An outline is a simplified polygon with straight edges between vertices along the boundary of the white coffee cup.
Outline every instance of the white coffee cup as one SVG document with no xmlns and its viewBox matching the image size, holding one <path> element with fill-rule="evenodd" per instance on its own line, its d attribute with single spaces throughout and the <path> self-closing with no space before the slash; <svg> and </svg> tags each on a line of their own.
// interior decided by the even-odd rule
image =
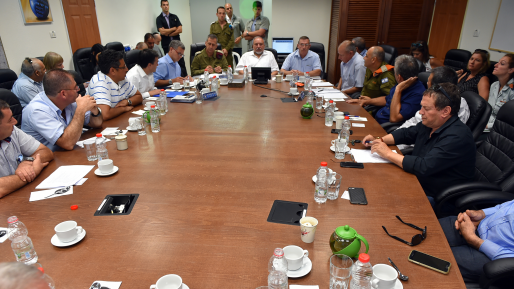
<svg viewBox="0 0 514 289">
<path fill-rule="evenodd" d="M 77 235 L 83 233 L 83 229 L 81 226 L 77 226 L 77 223 L 74 221 L 66 221 L 56 225 L 54 229 L 59 240 L 64 243 L 73 241 L 74 240 L 79 236 Z"/>
<path fill-rule="evenodd" d="M 390 289 L 394 288 L 397 281 L 398 275 L 397 271 L 392 267 L 388 265 L 384 264 L 377 264 L 373 266 L 373 276 L 371 281 L 372 283 L 372 287 L 376 289 Z"/>
<path fill-rule="evenodd" d="M 171 274 L 161 277 L 156 283 L 156 284 L 150 286 L 150 289 L 181 289 L 182 287 L 182 278 L 179 276 L 175 274 Z"/>
<path fill-rule="evenodd" d="M 310 217 L 304 217 L 300 219 L 301 233 L 301 240 L 306 243 L 312 243 L 314 240 L 317 224 L 318 226 L 318 221 L 316 218 Z"/>
<path fill-rule="evenodd" d="M 337 116 L 335 117 L 336 123 L 336 129 L 342 129 L 343 122 L 345 118 L 343 117 L 345 116 Z"/>
<path fill-rule="evenodd" d="M 289 74 L 285 76 L 285 80 L 292 80 L 293 79 L 293 75 L 291 74 Z"/>
<path fill-rule="evenodd" d="M 298 92 L 297 88 L 290 88 L 290 94 L 294 95 L 298 93 Z"/>
<path fill-rule="evenodd" d="M 154 106 L 155 104 L 155 102 L 153 101 L 147 101 L 145 104 L 145 105 L 149 110 L 153 104 Z"/>
<path fill-rule="evenodd" d="M 180 89 L 181 87 L 181 86 L 180 82 L 174 82 L 173 84 L 173 88 L 176 89 Z"/>
<path fill-rule="evenodd" d="M 309 256 L 308 255 L 308 251 L 307 250 L 303 250 L 302 248 L 298 246 L 291 245 L 283 248 L 284 252 L 284 256 L 287 261 L 288 265 L 288 270 L 292 271 L 300 269 L 303 265 L 304 256 L 305 257 Z"/>
<path fill-rule="evenodd" d="M 100 160 L 98 163 L 98 168 L 99 168 L 101 173 L 108 173 L 112 172 L 114 168 L 113 164 L 113 160 L 109 159 L 104 159 L 106 160 Z"/>
<path fill-rule="evenodd" d="M 299 76 L 299 82 L 300 82 L 304 83 L 305 81 L 305 76 Z"/>
<path fill-rule="evenodd" d="M 138 121 L 139 117 L 130 117 L 129 120 L 129 127 L 132 129 L 137 129 L 137 119 Z"/>
<path fill-rule="evenodd" d="M 226 78 L 220 78 L 220 84 L 224 85 L 228 84 L 228 79 Z"/>
</svg>

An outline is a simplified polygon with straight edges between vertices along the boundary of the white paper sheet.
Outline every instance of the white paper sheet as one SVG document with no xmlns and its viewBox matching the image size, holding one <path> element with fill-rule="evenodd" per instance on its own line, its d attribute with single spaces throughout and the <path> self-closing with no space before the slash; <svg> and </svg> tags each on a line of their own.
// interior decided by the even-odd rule
<svg viewBox="0 0 514 289">
<path fill-rule="evenodd" d="M 3 237 L 0 237 L 0 243 L 2 243 L 8 239 L 10 234 L 10 229 L 8 228 L 1 228 L 0 226 L 0 231 L 5 231 L 3 230 L 7 231 L 7 235 L 6 233 Z"/>
<path fill-rule="evenodd" d="M 333 87 L 334 85 L 328 82 L 313 82 L 312 85 L 312 87 Z"/>
<path fill-rule="evenodd" d="M 291 285 L 290 284 L 289 289 L 319 289 L 319 286 L 317 285 Z"/>
<path fill-rule="evenodd" d="M 352 127 L 365 127 L 365 124 L 361 123 L 352 123 Z"/>
<path fill-rule="evenodd" d="M 135 111 L 132 111 L 133 114 L 140 115 L 142 116 L 143 115 L 145 111 L 143 110 L 139 110 Z"/>
<path fill-rule="evenodd" d="M 85 140 L 79 141 L 75 144 L 78 146 L 82 148 L 84 148 L 84 142 L 88 140 L 95 140 L 96 142 L 96 136 Z M 108 139 L 102 136 L 102 138 L 103 138 L 105 142 L 109 142 L 111 140 L 109 139 Z"/>
<path fill-rule="evenodd" d="M 376 153 L 371 154 L 371 150 L 369 149 L 351 149 L 351 153 L 352 153 L 354 157 L 356 162 L 363 163 L 391 163 L 391 162 L 381 157 Z M 392 151 L 396 153 L 395 149 Z"/>
<path fill-rule="evenodd" d="M 119 289 L 122 283 L 122 281 L 117 282 L 109 281 L 94 281 L 93 284 L 96 282 L 100 283 L 101 287 L 106 287 L 112 289 Z"/>
<path fill-rule="evenodd" d="M 82 185 L 88 178 L 82 178 L 82 179 L 78 181 L 75 185 L 76 186 Z"/>
<path fill-rule="evenodd" d="M 119 132 L 119 127 L 107 127 L 100 133 L 104 136 L 105 135 L 117 135 L 118 130 Z M 129 131 L 125 130 L 122 130 L 121 134 L 125 134 Z"/>
<path fill-rule="evenodd" d="M 343 199 L 350 200 L 349 193 L 348 191 L 344 191 L 341 197 Z"/>
<path fill-rule="evenodd" d="M 73 194 L 73 186 L 70 186 L 70 188 L 67 192 L 60 194 L 54 194 L 57 190 L 63 189 L 62 188 L 58 189 L 54 189 L 39 191 L 31 192 L 31 194 L 29 200 L 30 202 L 53 198 L 62 196 L 66 195 L 70 195 Z"/>
<path fill-rule="evenodd" d="M 93 169 L 95 165 L 71 165 L 69 166 L 62 166 L 57 169 L 37 186 L 36 189 L 47 189 L 58 188 L 62 187 L 71 186 L 75 184 L 79 181 Z"/>
<path fill-rule="evenodd" d="M 350 121 L 367 121 L 367 118 L 365 117 L 350 117 Z"/>
</svg>

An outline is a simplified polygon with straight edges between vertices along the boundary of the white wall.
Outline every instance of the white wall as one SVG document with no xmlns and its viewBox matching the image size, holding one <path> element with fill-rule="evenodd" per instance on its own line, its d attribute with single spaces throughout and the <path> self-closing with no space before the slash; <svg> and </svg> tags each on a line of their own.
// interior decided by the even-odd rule
<svg viewBox="0 0 514 289">
<path fill-rule="evenodd" d="M 60 0 L 49 0 L 51 12 L 53 19 L 53 23 L 35 24 L 25 25 L 23 19 L 19 0 L 0 0 L 0 35 L 10 69 L 14 70 L 18 74 L 20 73 L 21 63 L 25 57 L 33 57 L 44 56 L 47 52 L 52 51 L 58 53 L 63 57 L 65 69 L 73 69 L 71 48 L 69 42 L 61 4 Z M 50 38 L 50 31 L 55 31 L 57 38 Z"/>
<path fill-rule="evenodd" d="M 325 52 L 328 53 L 328 49 L 330 28 L 331 6 L 331 0 L 319 0 L 315 1 L 309 0 L 295 0 L 292 6 L 290 0 L 274 0 L 272 3 L 272 12 L 274 21 L 271 26 L 273 27 L 273 37 L 293 37 L 296 43 L 300 37 L 304 35 L 309 37 L 311 42 L 317 42 L 322 43 L 325 47 Z M 270 46 L 272 37 L 270 34 L 269 39 Z"/>
<path fill-rule="evenodd" d="M 467 50 L 472 52 L 476 49 L 484 49 L 489 51 L 491 61 L 498 61 L 506 53 L 503 53 L 488 49 L 493 33 L 496 18 L 501 0 L 468 0 L 468 2 L 461 33 L 459 44 L 459 48 Z M 473 37 L 473 33 L 477 28 L 480 32 L 478 37 Z"/>
</svg>

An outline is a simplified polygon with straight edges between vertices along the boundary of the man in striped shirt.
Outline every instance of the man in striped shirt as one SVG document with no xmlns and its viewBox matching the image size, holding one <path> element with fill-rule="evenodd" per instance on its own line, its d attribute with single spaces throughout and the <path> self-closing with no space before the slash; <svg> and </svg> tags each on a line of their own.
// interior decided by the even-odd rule
<svg viewBox="0 0 514 289">
<path fill-rule="evenodd" d="M 125 64 L 122 53 L 114 50 L 106 50 L 99 55 L 98 63 L 100 70 L 97 74 L 92 77 L 88 89 L 89 95 L 94 97 L 98 106 L 102 110 L 103 121 L 108 120 L 118 116 L 125 112 L 130 111 L 136 105 L 142 103 L 142 96 L 135 86 L 128 81 L 125 76 L 128 70 Z"/>
</svg>

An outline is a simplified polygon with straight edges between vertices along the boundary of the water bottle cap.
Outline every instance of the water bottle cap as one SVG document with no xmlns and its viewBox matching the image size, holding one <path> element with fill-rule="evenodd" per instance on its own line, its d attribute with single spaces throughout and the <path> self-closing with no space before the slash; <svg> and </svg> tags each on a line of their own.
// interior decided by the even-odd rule
<svg viewBox="0 0 514 289">
<path fill-rule="evenodd" d="M 328 165 L 327 162 L 321 162 L 321 166 L 325 166 L 326 167 Z"/>
<path fill-rule="evenodd" d="M 213 79 L 217 77 L 215 76 L 214 74 Z"/>
<path fill-rule="evenodd" d="M 358 260 L 363 263 L 368 263 L 370 261 L 370 257 L 369 255 L 365 253 L 361 253 L 359 256 Z"/>
<path fill-rule="evenodd" d="M 276 248 L 274 251 L 274 256 L 277 257 L 283 257 L 284 255 L 283 249 L 281 248 Z"/>
<path fill-rule="evenodd" d="M 330 100 L 329 103 L 333 103 L 333 100 Z"/>
<path fill-rule="evenodd" d="M 8 222 L 9 224 L 14 223 L 18 221 L 18 218 L 16 216 L 12 216 L 8 218 Z"/>
<path fill-rule="evenodd" d="M 248 66 L 243 66 L 246 67 Z"/>
<path fill-rule="evenodd" d="M 155 105 L 151 105 L 151 108 L 155 108 Z"/>
<path fill-rule="evenodd" d="M 78 205 L 73 205 L 69 208 L 72 210 L 77 210 L 78 209 Z"/>
<path fill-rule="evenodd" d="M 203 71 L 207 71 L 207 67 L 206 69 Z"/>
<path fill-rule="evenodd" d="M 161 89 L 161 91 L 164 91 L 164 89 Z"/>
<path fill-rule="evenodd" d="M 309 74 L 309 72 L 306 72 L 306 74 Z"/>
<path fill-rule="evenodd" d="M 345 119 L 350 119 L 350 117 L 349 116 L 345 116 Z"/>
<path fill-rule="evenodd" d="M 36 269 L 39 269 L 44 275 L 44 271 L 43 267 L 39 267 Z"/>
<path fill-rule="evenodd" d="M 231 65 L 228 65 L 228 67 L 231 67 Z"/>
<path fill-rule="evenodd" d="M 97 137 L 102 137 L 102 134 L 101 133 L 97 133 L 96 136 Z"/>
</svg>

